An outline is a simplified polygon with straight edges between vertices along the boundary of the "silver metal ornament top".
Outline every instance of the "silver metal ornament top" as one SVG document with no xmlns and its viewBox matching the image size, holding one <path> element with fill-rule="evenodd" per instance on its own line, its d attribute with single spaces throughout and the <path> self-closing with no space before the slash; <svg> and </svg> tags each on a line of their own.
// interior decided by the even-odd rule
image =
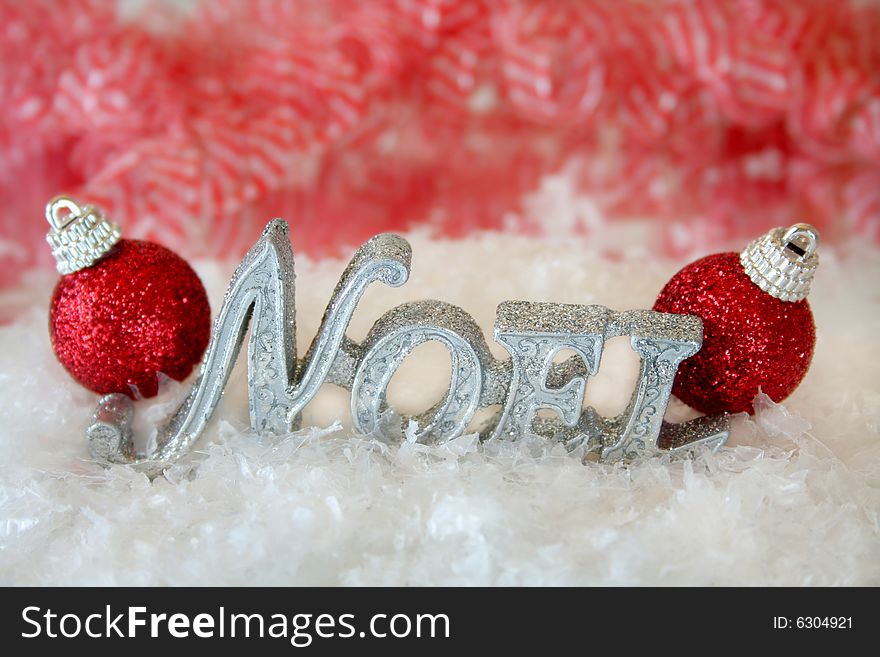
<svg viewBox="0 0 880 657">
<path fill-rule="evenodd" d="M 56 268 L 60 274 L 66 275 L 89 267 L 106 254 L 121 239 L 121 231 L 117 225 L 107 220 L 99 209 L 90 205 L 82 207 L 71 198 L 64 196 L 57 196 L 46 205 L 45 215 L 51 227 L 46 237 L 56 260 Z"/>
<path fill-rule="evenodd" d="M 800 301 L 808 296 L 813 278 L 819 263 L 817 250 L 819 237 L 818 231 L 812 225 L 800 223 L 787 228 L 781 227 L 775 228 L 751 243 L 739 256 L 746 273 L 754 283 L 764 291 L 783 301 L 790 302 Z"/>
</svg>

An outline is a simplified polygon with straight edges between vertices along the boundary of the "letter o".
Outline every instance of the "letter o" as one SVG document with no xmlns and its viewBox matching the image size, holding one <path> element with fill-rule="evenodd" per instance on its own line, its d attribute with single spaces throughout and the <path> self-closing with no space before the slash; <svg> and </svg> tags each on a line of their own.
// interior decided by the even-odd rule
<svg viewBox="0 0 880 657">
<path fill-rule="evenodd" d="M 78 636 L 81 631 L 81 622 L 78 616 L 74 614 L 65 614 L 60 619 L 59 628 L 62 635 L 67 638 L 73 638 Z M 65 629 L 65 624 L 71 618 L 75 624 L 75 631 L 71 633 Z"/>
<path fill-rule="evenodd" d="M 397 614 L 390 619 L 389 627 L 392 635 L 397 638 L 402 638 L 408 636 L 411 630 L 411 622 L 408 616 L 404 614 Z M 395 626 L 398 619 L 403 619 L 406 623 L 406 628 L 404 632 L 398 633 Z"/>
<path fill-rule="evenodd" d="M 469 315 L 459 308 L 442 302 L 433 301 L 404 304 L 393 309 L 377 321 L 364 343 L 365 352 L 358 364 L 351 387 L 351 408 L 354 427 L 360 433 L 371 433 L 379 427 L 380 416 L 388 407 L 386 400 L 387 388 L 394 373 L 413 349 L 424 342 L 434 340 L 442 343 L 450 352 L 452 367 L 449 389 L 443 399 L 432 408 L 415 418 L 419 426 L 416 432 L 416 440 L 448 440 L 464 433 L 478 406 L 482 389 L 484 364 L 488 359 L 488 349 L 479 329 Z"/>
</svg>

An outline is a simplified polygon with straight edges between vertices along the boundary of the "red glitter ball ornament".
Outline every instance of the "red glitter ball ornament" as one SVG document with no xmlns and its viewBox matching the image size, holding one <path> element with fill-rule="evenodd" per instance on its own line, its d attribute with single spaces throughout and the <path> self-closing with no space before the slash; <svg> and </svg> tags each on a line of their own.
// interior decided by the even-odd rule
<svg viewBox="0 0 880 657">
<path fill-rule="evenodd" d="M 158 393 L 158 372 L 177 380 L 187 377 L 204 352 L 210 336 L 210 309 L 205 290 L 198 276 L 184 260 L 169 250 L 154 243 L 118 238 L 118 229 L 108 223 L 92 208 L 80 209 L 73 204 L 75 217 L 59 227 L 54 224 L 48 239 L 58 259 L 60 271 L 75 269 L 61 278 L 51 299 L 50 331 L 53 348 L 60 362 L 81 385 L 101 394 L 120 393 L 150 397 Z M 71 230 L 91 237 L 89 242 L 77 241 L 78 234 L 67 234 Z M 98 259 L 90 265 L 77 268 L 100 252 Z M 63 198 L 64 207 L 71 209 L 72 202 Z M 66 234 L 66 245 L 59 236 Z M 85 221 L 85 227 L 75 227 Z"/>
<path fill-rule="evenodd" d="M 760 390 L 778 402 L 790 395 L 805 376 L 813 355 L 816 337 L 813 316 L 805 296 L 818 261 L 815 252 L 815 231 L 811 229 L 813 242 L 799 234 L 785 242 L 794 227 L 783 235 L 785 229 L 775 229 L 749 247 L 743 254 L 723 253 L 707 256 L 684 267 L 664 287 L 653 306 L 656 311 L 700 316 L 704 325 L 704 338 L 701 350 L 681 363 L 672 392 L 692 408 L 707 414 L 753 411 L 753 401 Z"/>
</svg>

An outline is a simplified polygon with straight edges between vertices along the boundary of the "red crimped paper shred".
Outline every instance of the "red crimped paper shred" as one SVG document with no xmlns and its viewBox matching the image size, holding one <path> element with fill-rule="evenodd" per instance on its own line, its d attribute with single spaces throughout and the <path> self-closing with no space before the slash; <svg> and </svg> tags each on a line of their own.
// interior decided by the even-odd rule
<svg viewBox="0 0 880 657">
<path fill-rule="evenodd" d="M 0 3 L 0 286 L 9 286 L 26 266 L 49 263 L 42 206 L 59 191 L 102 206 L 133 237 L 156 240 L 186 256 L 238 257 L 273 215 L 289 219 L 296 247 L 320 256 L 379 232 L 426 223 L 441 235 L 460 236 L 477 229 L 500 227 L 539 232 L 543 220 L 523 212 L 523 197 L 539 188 L 542 176 L 565 171 L 598 208 L 603 222 L 631 216 L 657 220 L 659 243 L 668 251 L 688 249 L 695 240 L 752 237 L 772 225 L 807 219 L 831 238 L 854 235 L 880 240 L 880 13 L 877 2 L 758 0 L 725 1 L 581 0 L 415 0 L 209 1 L 184 3 L 113 3 L 102 0 L 5 0 Z"/>
</svg>

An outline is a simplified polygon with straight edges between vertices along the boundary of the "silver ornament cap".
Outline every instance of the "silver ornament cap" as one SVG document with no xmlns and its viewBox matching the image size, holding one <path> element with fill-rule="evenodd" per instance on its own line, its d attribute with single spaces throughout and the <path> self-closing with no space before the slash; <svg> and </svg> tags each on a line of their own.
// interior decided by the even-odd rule
<svg viewBox="0 0 880 657">
<path fill-rule="evenodd" d="M 121 239 L 121 232 L 118 226 L 105 218 L 100 210 L 90 205 L 82 207 L 74 200 L 65 196 L 57 196 L 46 205 L 46 218 L 50 225 L 50 229 L 46 237 L 56 261 L 56 268 L 60 274 L 66 275 L 89 267 L 106 254 Z"/>
<path fill-rule="evenodd" d="M 740 260 L 748 276 L 759 288 L 782 301 L 791 302 L 800 301 L 808 296 L 812 280 L 819 263 L 817 250 L 819 237 L 818 231 L 810 224 L 798 223 L 788 228 L 782 227 L 775 228 L 751 243 L 740 255 Z"/>
</svg>

